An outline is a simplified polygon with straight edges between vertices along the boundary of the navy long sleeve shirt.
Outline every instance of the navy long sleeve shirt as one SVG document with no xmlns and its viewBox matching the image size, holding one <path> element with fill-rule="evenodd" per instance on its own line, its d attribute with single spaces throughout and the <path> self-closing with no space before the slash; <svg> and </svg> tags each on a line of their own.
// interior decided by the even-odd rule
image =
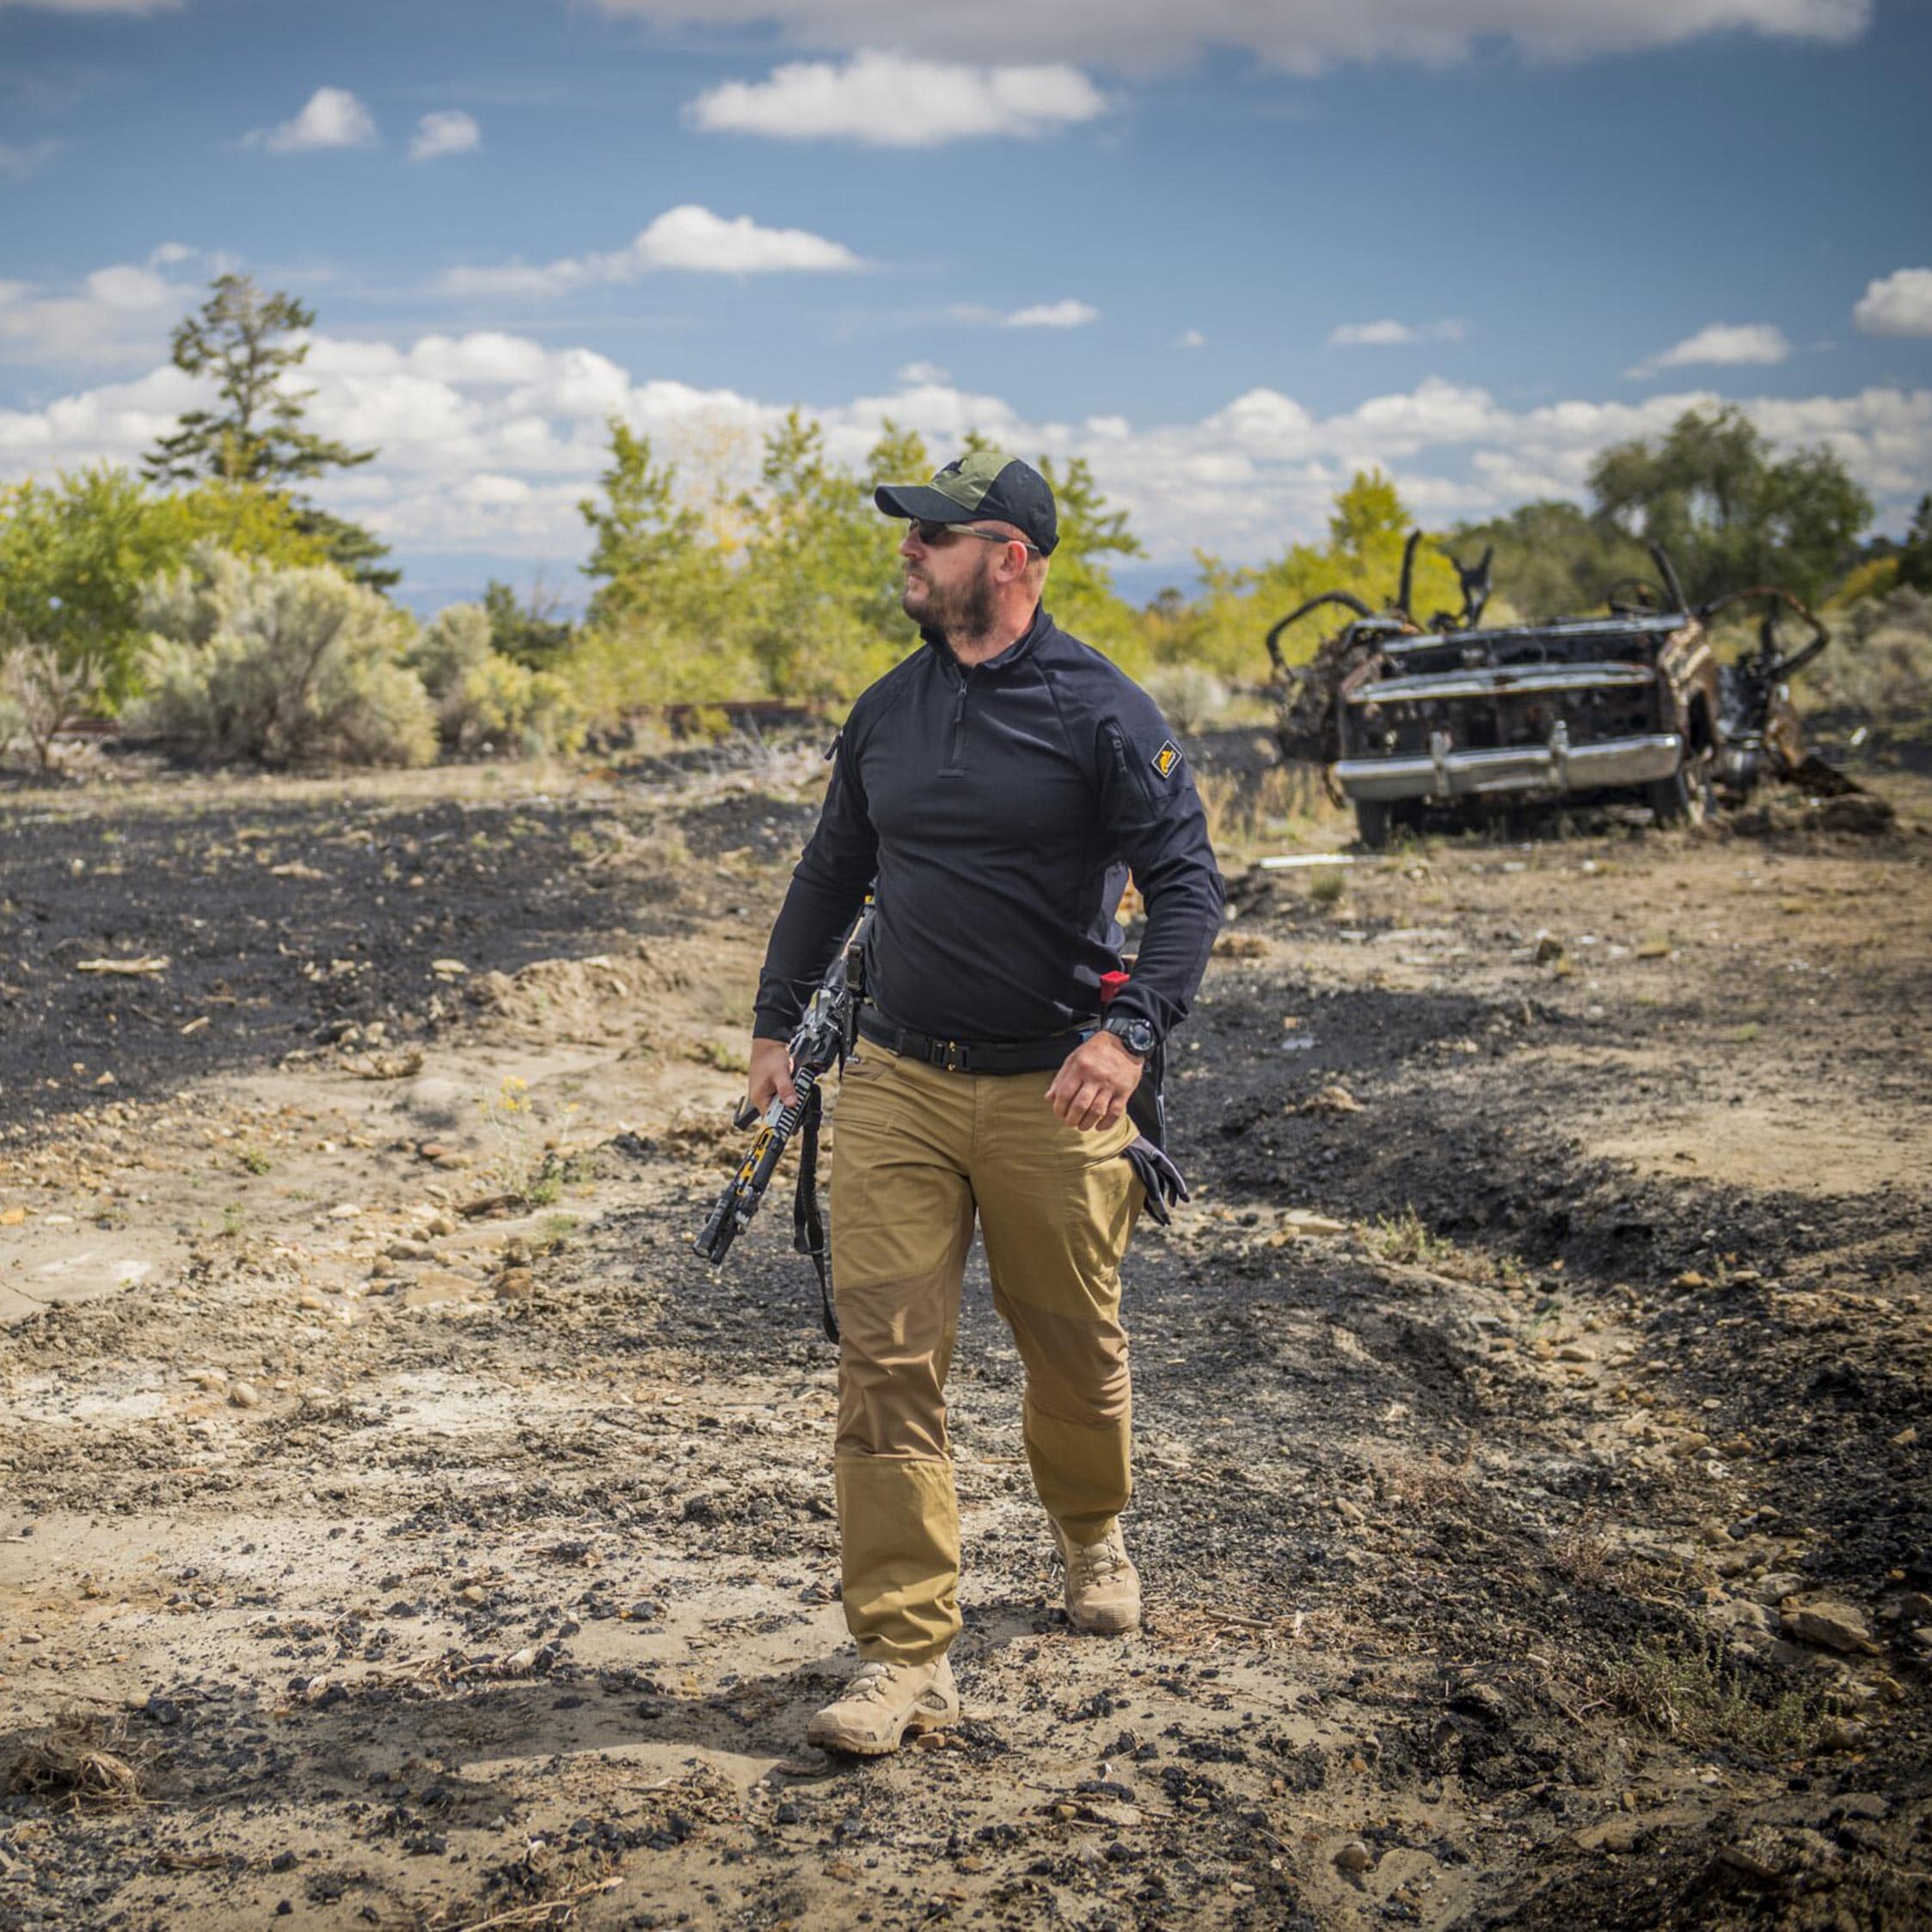
<svg viewBox="0 0 1932 1932">
<path fill-rule="evenodd" d="M 866 960 L 868 996 L 893 1023 L 940 1038 L 997 1043 L 1044 1039 L 1094 1021 L 1101 975 L 1120 968 L 1118 908 L 1130 869 L 1148 910 L 1132 978 L 1107 1011 L 1146 1019 L 1162 1039 L 1188 1010 L 1220 923 L 1225 892 L 1210 847 L 1203 810 L 1179 745 L 1151 699 L 1104 656 L 1058 629 L 1042 607 L 1019 641 L 985 664 L 962 666 L 939 633 L 859 697 L 840 736 L 820 820 L 801 856 L 770 940 L 756 1001 L 756 1034 L 786 1039 L 876 875 L 879 902 Z"/>
</svg>

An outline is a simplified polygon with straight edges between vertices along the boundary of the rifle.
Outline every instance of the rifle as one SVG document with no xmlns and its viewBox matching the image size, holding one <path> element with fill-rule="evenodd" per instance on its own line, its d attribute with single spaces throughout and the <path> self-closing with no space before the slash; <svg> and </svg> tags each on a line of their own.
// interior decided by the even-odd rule
<svg viewBox="0 0 1932 1932">
<path fill-rule="evenodd" d="M 693 1248 L 715 1266 L 723 1261 L 733 1242 L 754 1216 L 782 1155 L 795 1133 L 801 1140 L 800 1172 L 794 1196 L 794 1249 L 811 1256 L 820 1284 L 824 1326 L 829 1340 L 839 1340 L 831 1297 L 825 1230 L 817 1199 L 816 1175 L 822 1079 L 836 1065 L 842 1065 L 855 1036 L 856 1011 L 862 983 L 862 948 L 875 913 L 875 899 L 868 889 L 862 909 L 812 997 L 788 1046 L 796 1099 L 788 1105 L 775 1097 L 746 1156 L 727 1183 Z M 733 1126 L 745 1131 L 761 1118 L 746 1101 L 734 1116 Z"/>
</svg>

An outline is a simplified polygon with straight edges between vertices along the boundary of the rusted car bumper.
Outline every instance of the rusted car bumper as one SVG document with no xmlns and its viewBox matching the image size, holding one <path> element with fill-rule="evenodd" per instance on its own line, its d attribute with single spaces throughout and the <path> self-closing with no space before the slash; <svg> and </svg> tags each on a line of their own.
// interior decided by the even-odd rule
<svg viewBox="0 0 1932 1932">
<path fill-rule="evenodd" d="M 1444 800 L 1507 793 L 1576 793 L 1641 786 L 1672 776 L 1684 758 L 1684 740 L 1676 732 L 1623 737 L 1573 745 L 1560 728 L 1545 744 L 1471 751 L 1454 751 L 1446 733 L 1432 733 L 1430 754 L 1343 758 L 1334 770 L 1343 793 L 1352 800 L 1386 802 L 1430 799 Z"/>
</svg>

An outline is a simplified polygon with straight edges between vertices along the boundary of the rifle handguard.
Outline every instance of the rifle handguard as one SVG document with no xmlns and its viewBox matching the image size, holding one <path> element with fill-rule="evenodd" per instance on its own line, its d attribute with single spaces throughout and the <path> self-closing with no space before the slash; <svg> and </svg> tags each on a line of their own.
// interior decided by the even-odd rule
<svg viewBox="0 0 1932 1932">
<path fill-rule="evenodd" d="M 807 1116 L 820 1080 L 843 1058 L 856 989 L 849 962 L 862 946 L 874 912 L 874 902 L 868 892 L 863 910 L 837 951 L 822 984 L 815 990 L 788 1047 L 796 1097 L 781 1108 L 775 1101 L 747 1156 L 726 1185 L 693 1245 L 695 1252 L 715 1265 L 722 1262 L 734 1241 L 756 1213 L 784 1150 Z M 746 1097 L 733 1113 L 735 1130 L 746 1132 L 762 1118 Z"/>
</svg>

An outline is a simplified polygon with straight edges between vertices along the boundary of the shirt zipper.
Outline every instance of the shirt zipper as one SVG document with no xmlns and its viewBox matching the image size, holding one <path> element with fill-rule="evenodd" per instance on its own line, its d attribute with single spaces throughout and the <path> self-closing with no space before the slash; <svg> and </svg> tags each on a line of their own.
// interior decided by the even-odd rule
<svg viewBox="0 0 1932 1932">
<path fill-rule="evenodd" d="M 949 771 L 960 770 L 966 701 L 971 673 L 971 669 L 961 668 L 952 723 L 950 745 L 946 768 Z"/>
</svg>

